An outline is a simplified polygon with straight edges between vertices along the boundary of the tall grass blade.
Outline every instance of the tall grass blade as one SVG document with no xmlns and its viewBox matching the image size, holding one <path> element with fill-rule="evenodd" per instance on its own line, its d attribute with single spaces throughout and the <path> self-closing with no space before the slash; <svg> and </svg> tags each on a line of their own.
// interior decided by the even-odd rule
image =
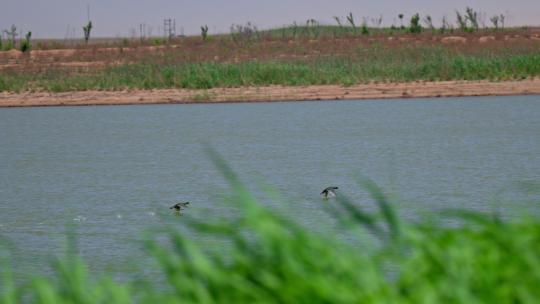
<svg viewBox="0 0 540 304">
<path fill-rule="evenodd" d="M 400 222 L 397 216 L 383 192 L 371 179 L 365 179 L 360 181 L 376 202 L 382 215 L 384 218 L 390 232 L 391 237 L 395 238 L 399 237 L 400 233 Z"/>
<path fill-rule="evenodd" d="M 338 195 L 337 200 L 340 204 L 345 210 L 342 212 L 335 208 L 330 208 L 330 210 L 340 221 L 345 222 L 349 218 L 353 219 L 355 224 L 360 224 L 366 228 L 376 236 L 380 238 L 384 236 L 384 232 L 377 224 L 375 217 L 363 211 L 358 207 L 344 195 Z"/>
</svg>

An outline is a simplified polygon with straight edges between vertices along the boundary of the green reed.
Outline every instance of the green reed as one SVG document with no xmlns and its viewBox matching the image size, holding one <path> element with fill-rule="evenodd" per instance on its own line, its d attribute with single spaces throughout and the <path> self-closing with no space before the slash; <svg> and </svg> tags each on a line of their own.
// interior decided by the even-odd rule
<svg viewBox="0 0 540 304">
<path fill-rule="evenodd" d="M 453 49 L 433 46 L 389 48 L 378 44 L 367 46 L 358 46 L 356 53 L 345 56 L 322 56 L 303 59 L 246 61 L 238 63 L 215 62 L 181 63 L 157 63 L 151 60 L 117 66 L 112 66 L 93 73 L 81 74 L 72 73 L 68 74 L 63 70 L 50 69 L 41 73 L 7 72 L 0 75 L 0 91 L 15 91 L 42 90 L 56 92 L 84 90 L 120 90 L 128 88 L 146 89 L 169 88 L 206 89 L 220 87 L 283 85 L 288 86 L 333 84 L 342 85 L 351 85 L 375 81 L 384 82 L 436 81 L 449 80 L 479 80 L 486 79 L 495 80 L 520 79 L 540 76 L 540 52 L 512 50 L 493 52 L 460 52 Z"/>
</svg>

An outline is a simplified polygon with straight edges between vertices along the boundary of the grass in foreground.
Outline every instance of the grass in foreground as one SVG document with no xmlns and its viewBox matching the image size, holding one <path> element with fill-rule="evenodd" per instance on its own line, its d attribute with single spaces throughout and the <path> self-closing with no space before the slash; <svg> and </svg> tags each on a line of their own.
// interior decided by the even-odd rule
<svg viewBox="0 0 540 304">
<path fill-rule="evenodd" d="M 397 82 L 455 80 L 476 80 L 489 79 L 493 80 L 520 79 L 540 76 L 540 52 L 528 49 L 524 50 L 504 49 L 496 51 L 491 50 L 483 52 L 466 53 L 437 46 L 411 46 L 394 49 L 376 44 L 375 45 L 358 47 L 355 53 L 344 56 L 322 56 L 304 59 L 247 61 L 238 63 L 216 62 L 180 63 L 149 60 L 133 64 L 114 66 L 88 73 L 66 73 L 65 70 L 52 68 L 40 73 L 7 72 L 0 75 L 0 91 L 21 91 L 42 90 L 56 92 L 88 90 L 106 90 L 172 88 L 205 89 L 220 87 L 283 85 L 288 86 L 333 84 L 342 85 L 350 85 L 369 82 Z"/>
<path fill-rule="evenodd" d="M 120 284 L 108 279 L 97 281 L 90 279 L 83 263 L 73 256 L 55 265 L 58 275 L 53 279 L 39 278 L 31 279 L 27 285 L 16 286 L 5 269 L 1 286 L 0 303 L 133 303 L 355 303 L 538 303 L 540 295 L 540 222 L 536 220 L 523 220 L 516 222 L 503 222 L 488 216 L 465 212 L 456 213 L 462 224 L 456 228 L 446 228 L 431 224 L 408 224 L 399 221 L 382 192 L 371 183 L 365 184 L 380 208 L 380 215 L 367 214 L 347 199 L 341 199 L 332 212 L 349 229 L 364 228 L 380 240 L 380 244 L 362 248 L 310 231 L 266 209 L 254 200 L 227 166 L 215 156 L 215 161 L 234 189 L 234 200 L 243 214 L 237 220 L 207 223 L 190 220 L 188 225 L 200 232 L 222 237 L 230 241 L 231 247 L 227 255 L 207 251 L 177 231 L 169 231 L 169 247 L 150 240 L 148 248 L 163 270 L 166 286 L 159 290 L 152 288 L 150 284 Z"/>
</svg>

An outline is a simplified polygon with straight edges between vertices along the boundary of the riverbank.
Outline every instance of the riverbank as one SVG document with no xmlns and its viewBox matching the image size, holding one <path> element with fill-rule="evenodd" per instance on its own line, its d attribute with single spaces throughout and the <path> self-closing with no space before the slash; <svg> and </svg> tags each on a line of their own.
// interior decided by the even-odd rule
<svg viewBox="0 0 540 304">
<path fill-rule="evenodd" d="M 303 86 L 273 86 L 226 88 L 217 88 L 205 90 L 179 89 L 106 91 L 80 91 L 56 93 L 48 92 L 26 92 L 18 93 L 0 92 L 0 107 L 57 106 L 110 105 L 145 104 L 205 103 L 246 102 L 295 101 L 324 100 L 341 100 L 428 97 L 519 95 L 534 94 L 540 94 L 540 77 L 518 81 L 450 81 L 428 82 L 392 83 L 374 83 L 349 86 L 329 85 Z"/>
</svg>

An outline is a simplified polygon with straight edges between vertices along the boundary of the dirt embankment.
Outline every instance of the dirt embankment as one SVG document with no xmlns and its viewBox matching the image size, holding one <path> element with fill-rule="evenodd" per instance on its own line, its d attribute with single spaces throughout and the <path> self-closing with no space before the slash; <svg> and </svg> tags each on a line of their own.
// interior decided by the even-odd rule
<svg viewBox="0 0 540 304">
<path fill-rule="evenodd" d="M 208 103 L 241 102 L 290 101 L 325 100 L 379 99 L 386 98 L 439 97 L 462 96 L 482 96 L 505 95 L 540 94 L 540 78 L 526 80 L 493 82 L 487 81 L 460 81 L 362 84 L 346 87 L 334 85 L 293 87 L 276 86 L 231 88 L 220 88 L 205 90 L 171 89 L 157 90 L 101 91 L 84 91 L 60 93 L 36 92 L 10 93 L 6 92 L 0 93 L 0 107 L 54 106 L 111 105 L 140 104 Z"/>
</svg>

